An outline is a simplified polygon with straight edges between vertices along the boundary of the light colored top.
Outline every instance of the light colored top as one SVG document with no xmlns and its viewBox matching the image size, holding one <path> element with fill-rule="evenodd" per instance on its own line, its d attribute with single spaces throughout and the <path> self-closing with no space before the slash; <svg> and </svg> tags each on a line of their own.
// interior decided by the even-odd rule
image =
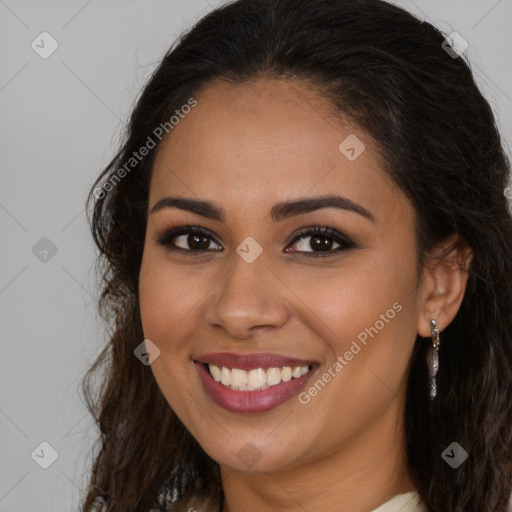
<svg viewBox="0 0 512 512">
<path fill-rule="evenodd" d="M 427 512 L 427 511 L 419 495 L 415 490 L 407 493 L 394 496 L 393 498 L 384 504 L 373 510 L 370 512 Z M 209 499 L 202 501 L 194 497 L 181 501 L 177 507 L 173 509 L 177 512 L 190 512 L 194 511 L 209 512 L 217 512 L 218 508 L 218 504 Z"/>
<path fill-rule="evenodd" d="M 417 491 L 411 491 L 406 493 L 397 495 L 387 502 L 370 512 L 427 512 L 425 505 Z M 210 499 L 204 501 L 198 500 L 192 496 L 180 502 L 173 510 L 177 512 L 190 512 L 194 511 L 209 512 L 217 512 L 219 505 Z M 508 512 L 512 512 L 512 495 L 511 495 Z"/>
<path fill-rule="evenodd" d="M 384 504 L 373 510 L 370 512 L 426 512 L 427 510 L 422 501 L 419 495 L 416 491 L 410 491 L 410 492 L 394 496 L 393 498 Z"/>
<path fill-rule="evenodd" d="M 397 495 L 384 504 L 373 510 L 370 512 L 427 512 L 427 510 L 417 491 L 413 491 L 403 494 Z M 511 495 L 507 511 L 512 512 L 512 495 Z"/>
</svg>

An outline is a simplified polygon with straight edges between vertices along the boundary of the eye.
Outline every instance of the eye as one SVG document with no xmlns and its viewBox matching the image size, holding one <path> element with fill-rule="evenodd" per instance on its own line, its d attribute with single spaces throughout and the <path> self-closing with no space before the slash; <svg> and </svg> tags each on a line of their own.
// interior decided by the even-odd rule
<svg viewBox="0 0 512 512">
<path fill-rule="evenodd" d="M 315 226 L 300 229 L 293 237 L 293 244 L 285 249 L 286 253 L 298 252 L 307 257 L 323 257 L 333 255 L 356 247 L 355 243 L 345 235 L 336 230 L 329 227 Z M 157 243 L 165 247 L 170 251 L 190 252 L 193 256 L 199 256 L 214 252 L 222 252 L 222 248 L 214 249 L 209 248 L 212 241 L 220 247 L 209 231 L 199 226 L 182 225 L 167 230 L 156 239 Z M 290 250 L 296 245 L 300 250 Z M 333 251 L 333 243 L 338 246 Z M 311 237 L 309 243 L 304 241 Z M 308 247 L 313 251 L 307 251 Z"/>
<path fill-rule="evenodd" d="M 299 240 L 291 246 L 297 246 L 300 250 L 296 252 L 305 252 L 304 256 L 323 257 L 333 255 L 356 247 L 356 245 L 349 237 L 330 227 L 314 226 L 315 227 L 302 228 L 295 236 L 294 240 Z M 333 250 L 333 243 L 339 246 Z M 294 252 L 287 248 L 284 252 Z M 310 252 L 304 250 L 309 248 L 314 250 Z M 309 242 L 304 241 L 309 238 Z"/>
<path fill-rule="evenodd" d="M 203 254 L 207 252 L 213 252 L 208 247 L 213 238 L 210 233 L 210 232 L 200 226 L 184 225 L 172 228 L 166 231 L 160 236 L 156 240 L 158 244 L 164 246 L 170 251 L 184 251 L 199 254 Z"/>
</svg>

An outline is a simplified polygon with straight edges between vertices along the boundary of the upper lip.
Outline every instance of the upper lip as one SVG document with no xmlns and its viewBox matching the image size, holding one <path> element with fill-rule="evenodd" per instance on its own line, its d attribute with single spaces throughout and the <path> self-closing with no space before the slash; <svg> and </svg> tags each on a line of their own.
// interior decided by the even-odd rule
<svg viewBox="0 0 512 512">
<path fill-rule="evenodd" d="M 280 367 L 291 366 L 289 367 L 306 366 L 317 364 L 314 360 L 304 360 L 271 353 L 239 354 L 227 352 L 211 353 L 197 356 L 194 361 L 209 364 L 214 364 L 218 366 L 223 366 L 227 368 L 235 368 L 248 371 L 252 369 L 261 368 Z"/>
</svg>

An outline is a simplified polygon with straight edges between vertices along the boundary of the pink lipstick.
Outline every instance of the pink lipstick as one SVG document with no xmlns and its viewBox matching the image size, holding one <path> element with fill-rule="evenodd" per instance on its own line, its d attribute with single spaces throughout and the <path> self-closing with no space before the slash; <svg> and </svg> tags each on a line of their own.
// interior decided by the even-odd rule
<svg viewBox="0 0 512 512">
<path fill-rule="evenodd" d="M 225 352 L 205 354 L 196 357 L 194 361 L 205 391 L 216 404 L 231 412 L 250 413 L 264 412 L 279 406 L 297 395 L 319 368 L 317 361 L 292 358 L 270 353 L 259 353 L 246 355 Z M 237 374 L 237 384 L 240 377 L 245 384 L 247 376 L 256 373 L 256 380 L 267 389 L 254 390 L 242 390 L 253 387 L 244 385 L 241 390 L 235 389 L 230 384 L 230 376 L 233 369 Z M 218 368 L 210 367 L 216 374 L 216 379 L 210 371 L 208 365 L 214 365 Z M 219 382 L 220 378 L 221 368 L 223 373 L 222 382 Z"/>
</svg>

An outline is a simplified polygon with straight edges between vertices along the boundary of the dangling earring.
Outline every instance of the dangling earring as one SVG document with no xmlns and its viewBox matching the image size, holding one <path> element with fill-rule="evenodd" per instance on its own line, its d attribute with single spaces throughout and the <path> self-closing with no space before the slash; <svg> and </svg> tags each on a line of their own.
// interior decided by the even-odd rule
<svg viewBox="0 0 512 512">
<path fill-rule="evenodd" d="M 439 358 L 438 354 L 440 342 L 439 333 L 437 326 L 436 320 L 433 319 L 430 321 L 431 329 L 432 344 L 427 355 L 427 359 L 429 372 L 430 384 L 430 399 L 432 400 L 436 398 L 437 392 L 437 386 L 436 377 L 439 367 Z"/>
</svg>

